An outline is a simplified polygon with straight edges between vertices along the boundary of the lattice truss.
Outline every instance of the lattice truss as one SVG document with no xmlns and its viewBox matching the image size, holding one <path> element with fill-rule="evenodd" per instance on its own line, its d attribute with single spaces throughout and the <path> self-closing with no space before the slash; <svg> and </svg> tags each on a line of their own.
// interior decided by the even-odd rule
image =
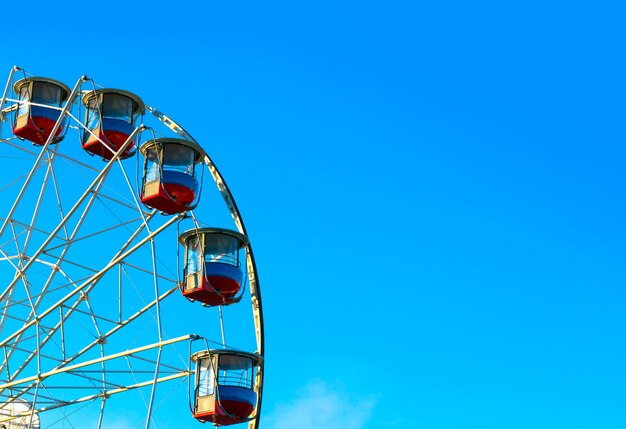
<svg viewBox="0 0 626 429">
<path fill-rule="evenodd" d="M 12 180 L 0 189 L 0 196 L 8 214 L 0 219 L 0 271 L 2 291 L 0 299 L 0 403 L 20 398 L 36 404 L 38 411 L 99 398 L 159 381 L 188 375 L 187 358 L 176 352 L 168 353 L 167 346 L 190 338 L 186 336 L 169 340 L 161 335 L 159 302 L 177 291 L 176 254 L 158 255 L 157 248 L 172 248 L 171 237 L 167 246 L 157 246 L 164 232 L 178 220 L 180 216 L 163 219 L 139 204 L 136 198 L 135 172 L 128 172 L 124 162 L 118 161 L 105 164 L 109 169 L 94 168 L 60 150 L 66 145 L 51 146 L 42 153 L 20 141 L 3 139 L 1 157 L 10 160 Z M 70 169 L 73 174 L 58 174 L 58 169 Z"/>
</svg>

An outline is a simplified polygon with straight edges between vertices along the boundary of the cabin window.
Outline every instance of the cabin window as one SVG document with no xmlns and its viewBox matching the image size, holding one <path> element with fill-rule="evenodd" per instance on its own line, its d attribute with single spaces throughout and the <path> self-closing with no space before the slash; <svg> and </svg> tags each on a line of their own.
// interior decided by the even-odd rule
<svg viewBox="0 0 626 429">
<path fill-rule="evenodd" d="M 233 265 L 239 267 L 239 243 L 238 239 L 232 236 L 223 234 L 211 234 L 209 243 L 206 247 L 205 262 L 221 262 Z"/>
<path fill-rule="evenodd" d="M 104 98 L 102 107 L 103 113 L 103 117 L 108 118 L 120 119 L 126 122 L 131 123 L 134 118 L 132 114 L 133 108 L 133 100 L 125 95 L 113 94 L 106 94 Z"/>
<path fill-rule="evenodd" d="M 26 84 L 20 88 L 19 97 L 19 105 L 18 109 L 17 116 L 21 116 L 28 113 L 28 109 L 29 105 L 27 103 L 30 99 L 30 93 L 29 89 L 30 85 Z"/>
<path fill-rule="evenodd" d="M 167 166 L 168 170 L 178 171 L 189 175 L 193 175 L 193 170 L 195 163 L 195 150 L 190 147 L 177 144 L 166 144 L 164 147 L 164 159 Z"/>
<path fill-rule="evenodd" d="M 212 359 L 206 358 L 201 360 L 199 370 L 198 397 L 214 395 L 215 376 L 214 371 L 212 364 Z"/>
<path fill-rule="evenodd" d="M 253 362 L 251 358 L 235 355 L 220 355 L 218 385 L 243 387 L 250 389 L 252 388 L 253 373 Z"/>
<path fill-rule="evenodd" d="M 46 83 L 40 82 L 34 82 L 33 89 L 32 102 L 42 104 L 57 106 L 61 104 L 62 89 L 58 86 Z"/>
<path fill-rule="evenodd" d="M 202 260 L 201 243 L 200 236 L 190 237 L 187 243 L 187 265 L 186 269 L 187 275 L 191 275 L 200 271 L 202 267 Z"/>
<path fill-rule="evenodd" d="M 146 159 L 146 172 L 145 183 L 149 183 L 158 180 L 159 176 L 159 172 L 158 153 L 155 147 L 147 150 L 145 155 Z"/>
<path fill-rule="evenodd" d="M 88 129 L 93 130 L 98 126 L 100 118 L 100 114 L 99 103 L 98 97 L 94 97 L 88 100 L 87 106 L 87 110 L 86 114 L 87 116 L 86 125 Z"/>
</svg>

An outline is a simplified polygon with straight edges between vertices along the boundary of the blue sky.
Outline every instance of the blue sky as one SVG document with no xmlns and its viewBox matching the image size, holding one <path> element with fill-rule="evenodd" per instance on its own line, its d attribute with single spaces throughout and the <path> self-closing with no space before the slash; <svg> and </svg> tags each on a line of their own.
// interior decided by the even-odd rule
<svg viewBox="0 0 626 429">
<path fill-rule="evenodd" d="M 35 3 L 27 19 L 19 19 L 20 4 L 5 6 L 6 41 L 0 63 L 6 74 L 15 63 L 33 73 L 59 79 L 70 85 L 84 73 L 104 84 L 133 91 L 183 124 L 213 157 L 235 194 L 257 256 L 264 305 L 267 346 L 263 428 L 528 429 L 622 428 L 626 426 L 625 269 L 624 120 L 625 116 L 624 1 L 436 1 L 232 2 L 225 4 L 195 1 L 133 3 L 113 0 L 107 8 L 83 2 Z"/>
</svg>

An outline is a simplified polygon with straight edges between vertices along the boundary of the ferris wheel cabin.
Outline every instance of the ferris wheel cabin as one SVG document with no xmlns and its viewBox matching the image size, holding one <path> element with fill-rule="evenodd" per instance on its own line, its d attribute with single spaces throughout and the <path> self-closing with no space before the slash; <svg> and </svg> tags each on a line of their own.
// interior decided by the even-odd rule
<svg viewBox="0 0 626 429">
<path fill-rule="evenodd" d="M 244 422 L 253 418 L 257 407 L 259 387 L 257 374 L 261 371 L 262 359 L 258 354 L 229 350 L 204 350 L 191 356 L 192 361 L 196 363 L 193 416 L 203 423 L 208 421 L 218 425 L 230 425 Z"/>
<path fill-rule="evenodd" d="M 179 237 L 179 241 L 185 248 L 185 261 L 183 277 L 182 292 L 184 296 L 190 299 L 199 301 L 210 306 L 225 305 L 231 304 L 237 301 L 237 295 L 243 282 L 244 277 L 241 265 L 240 251 L 248 245 L 248 240 L 246 236 L 238 232 L 219 228 L 200 228 L 187 231 Z"/>
<path fill-rule="evenodd" d="M 65 84 L 52 79 L 40 77 L 28 77 L 15 82 L 14 90 L 18 97 L 18 106 L 12 126 L 14 135 L 20 138 L 31 141 L 34 145 L 45 145 L 54 127 L 60 116 L 62 104 L 67 100 L 70 94 L 70 89 Z M 57 129 L 51 143 L 57 143 L 63 139 L 66 129 L 65 124 L 61 124 Z"/>
<path fill-rule="evenodd" d="M 91 154 L 100 156 L 105 160 L 109 160 L 123 145 L 135 129 L 136 120 L 145 112 L 145 105 L 139 97 L 127 91 L 116 89 L 98 89 L 87 93 L 82 101 L 86 109 L 85 124 L 86 129 L 83 133 L 82 144 L 83 149 Z M 126 148 L 119 158 L 126 159 L 134 154 L 134 140 Z"/>
<path fill-rule="evenodd" d="M 144 165 L 142 189 L 140 197 L 143 204 L 169 214 L 180 213 L 190 209 L 196 204 L 199 185 L 196 167 L 202 163 L 205 155 L 203 149 L 197 144 L 191 141 L 173 138 L 161 138 L 148 141 L 141 146 L 140 150 L 145 159 Z"/>
</svg>

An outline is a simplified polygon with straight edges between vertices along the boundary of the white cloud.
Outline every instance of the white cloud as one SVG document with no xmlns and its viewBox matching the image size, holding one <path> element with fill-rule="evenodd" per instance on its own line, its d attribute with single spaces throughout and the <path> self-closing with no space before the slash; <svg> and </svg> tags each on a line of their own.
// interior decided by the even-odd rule
<svg viewBox="0 0 626 429">
<path fill-rule="evenodd" d="M 312 382 L 307 386 L 290 402 L 279 404 L 269 413 L 261 417 L 261 427 L 269 429 L 363 429 L 370 418 L 374 404 L 373 398 L 356 397 L 341 390 L 330 386 L 325 382 L 317 380 Z"/>
</svg>

